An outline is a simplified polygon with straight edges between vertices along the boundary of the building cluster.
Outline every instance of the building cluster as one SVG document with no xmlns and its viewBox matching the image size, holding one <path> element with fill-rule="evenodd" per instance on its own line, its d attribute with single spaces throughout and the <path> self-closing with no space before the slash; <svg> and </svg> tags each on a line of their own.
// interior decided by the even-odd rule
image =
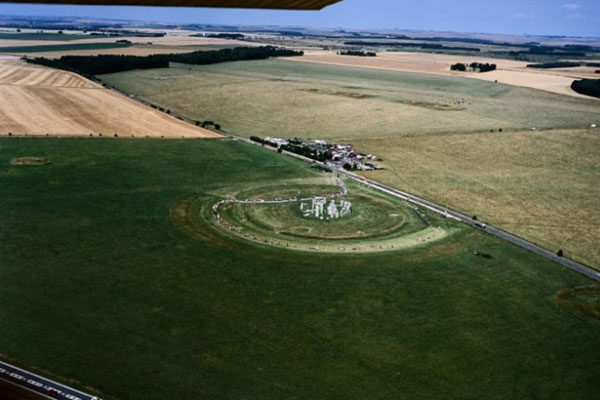
<svg viewBox="0 0 600 400">
<path fill-rule="evenodd" d="M 356 170 L 379 170 L 383 168 L 376 164 L 375 161 L 383 161 L 376 156 L 371 154 L 361 153 L 355 150 L 351 144 L 332 144 L 322 140 L 307 141 L 297 138 L 291 139 L 266 137 L 263 142 L 285 150 L 304 155 L 323 162 L 328 165 L 335 167 Z"/>
<path fill-rule="evenodd" d="M 312 198 L 310 203 L 300 202 L 300 209 L 304 216 L 308 218 L 309 217 L 316 218 L 322 220 L 337 219 L 345 217 L 350 215 L 352 211 L 352 203 L 344 200 L 337 202 L 332 198 L 327 205 L 328 198 L 318 196 Z"/>
</svg>

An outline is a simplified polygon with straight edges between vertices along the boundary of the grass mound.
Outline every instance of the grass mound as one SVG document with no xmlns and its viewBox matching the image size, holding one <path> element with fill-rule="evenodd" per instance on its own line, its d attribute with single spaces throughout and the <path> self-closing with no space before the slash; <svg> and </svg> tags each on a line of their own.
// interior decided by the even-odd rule
<svg viewBox="0 0 600 400">
<path fill-rule="evenodd" d="M 21 158 L 16 158 L 10 161 L 10 165 L 15 166 L 43 166 L 51 163 L 52 162 L 48 159 L 40 157 L 19 157 Z"/>
<path fill-rule="evenodd" d="M 584 320 L 600 322 L 600 285 L 595 285 L 564 289 L 563 289 L 556 293 L 554 297 L 555 302 L 562 308 L 568 312 Z"/>
</svg>

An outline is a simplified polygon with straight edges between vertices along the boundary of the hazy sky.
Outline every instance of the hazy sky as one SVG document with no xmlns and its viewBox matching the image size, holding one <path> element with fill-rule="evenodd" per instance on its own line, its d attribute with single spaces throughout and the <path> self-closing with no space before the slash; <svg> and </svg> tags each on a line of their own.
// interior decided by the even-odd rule
<svg viewBox="0 0 600 400">
<path fill-rule="evenodd" d="M 322 11 L 282 11 L 187 8 L 136 7 L 60 6 L 0 4 L 0 14 L 13 15 L 79 16 L 129 19 L 164 22 L 266 25 L 287 25 L 319 27 L 378 28 L 416 29 L 465 32 L 484 32 L 518 34 L 526 33 L 551 35 L 600 36 L 600 0 L 451 0 L 345 0 Z"/>
</svg>

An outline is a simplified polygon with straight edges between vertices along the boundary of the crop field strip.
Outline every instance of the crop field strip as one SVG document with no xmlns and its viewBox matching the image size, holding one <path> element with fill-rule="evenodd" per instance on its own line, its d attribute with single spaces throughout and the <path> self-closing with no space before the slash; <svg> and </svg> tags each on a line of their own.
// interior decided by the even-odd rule
<svg viewBox="0 0 600 400">
<path fill-rule="evenodd" d="M 142 105 L 104 88 L 74 73 L 47 68 L 28 65 L 20 61 L 8 60 L 0 60 L 0 94 L 3 100 L 0 104 L 0 134 L 45 136 L 93 136 L 162 137 L 217 138 L 221 137 L 213 132 L 188 124 L 166 114 Z"/>
<path fill-rule="evenodd" d="M 378 52 L 376 57 L 370 58 L 342 56 L 332 51 L 307 51 L 304 56 L 290 61 L 299 61 L 311 63 L 327 64 L 351 67 L 355 67 L 388 70 L 393 70 L 403 72 L 411 72 L 452 76 L 460 75 L 450 70 L 451 65 L 459 62 L 463 62 L 468 64 L 472 62 L 488 62 L 498 64 L 499 68 L 517 68 L 526 66 L 526 62 L 510 60 L 498 60 L 481 57 L 440 54 L 411 53 L 403 52 Z"/>
<path fill-rule="evenodd" d="M 591 98 L 579 94 L 570 89 L 570 85 L 574 78 L 589 78 L 594 76 L 594 68 L 590 66 L 584 66 L 575 68 L 538 70 L 527 68 L 528 62 L 472 56 L 461 56 L 445 54 L 435 54 L 396 52 L 382 52 L 373 58 L 343 56 L 330 51 L 309 51 L 302 57 L 289 59 L 293 61 L 361 68 L 420 73 L 448 76 L 459 76 L 512 85 L 531 88 L 581 98 Z M 463 72 L 455 72 L 450 70 L 451 65 L 459 62 L 468 64 L 474 62 L 484 62 L 498 64 L 498 70 L 485 73 Z"/>
<path fill-rule="evenodd" d="M 77 74 L 48 68 L 41 68 L 23 63 L 18 63 L 14 62 L 0 62 L 0 85 L 23 86 L 59 87 L 82 88 L 99 88 L 100 86 L 87 79 Z"/>
<path fill-rule="evenodd" d="M 235 46 L 259 46 L 259 43 L 248 42 L 235 40 L 228 40 L 216 38 L 196 37 L 192 37 L 185 35 L 170 35 L 162 37 L 134 37 L 130 36 L 114 37 L 101 37 L 95 38 L 93 37 L 69 41 L 53 40 L 20 40 L 0 39 L 0 53 L 3 48 L 12 47 L 39 46 L 57 45 L 110 44 L 114 44 L 116 40 L 125 40 L 131 42 L 132 46 L 166 46 L 171 47 L 202 46 L 230 47 Z M 152 45 L 147 44 L 152 42 Z"/>
<path fill-rule="evenodd" d="M 202 42 L 192 41 L 188 44 L 184 44 L 178 45 L 171 42 L 162 42 L 166 44 L 155 44 L 152 42 L 134 42 L 126 43 L 111 41 L 113 42 L 107 42 L 100 40 L 90 42 L 86 40 L 81 43 L 72 43 L 42 44 L 32 45 L 20 43 L 18 46 L 11 46 L 10 42 L 0 43 L 0 54 L 9 54 L 34 58 L 36 57 L 55 58 L 59 58 L 64 55 L 100 55 L 104 54 L 145 56 L 155 54 L 174 54 L 205 50 L 215 50 L 234 47 L 237 45 L 228 43 L 218 44 L 211 44 L 207 41 L 208 44 L 202 44 Z"/>
<path fill-rule="evenodd" d="M 440 392 L 498 399 L 508 396 L 569 398 L 582 397 L 599 389 L 593 366 L 598 361 L 597 322 L 569 311 L 587 296 L 590 281 L 528 252 L 470 228 L 426 246 L 378 254 L 317 254 L 248 244 L 214 229 L 211 224 L 197 225 L 192 236 L 168 216 L 180 200 L 196 195 L 206 196 L 209 211 L 213 200 L 262 195 L 265 187 L 281 188 L 281 192 L 269 191 L 273 197 L 287 196 L 307 185 L 331 185 L 331 180 L 303 163 L 234 141 L 219 141 L 1 138 L 0 165 L 33 156 L 51 162 L 36 167 L 15 165 L 0 169 L 0 214 L 4 222 L 0 231 L 0 249 L 4 255 L 0 277 L 6 284 L 0 295 L 1 346 L 5 355 L 27 365 L 73 378 L 73 385 L 95 387 L 107 397 L 151 400 L 192 395 L 226 398 L 245 396 L 288 397 L 301 392 L 309 398 L 325 394 L 351 398 L 408 396 L 417 392 L 428 397 Z M 31 234 L 39 225 L 44 226 L 44 235 Z M 45 350 L 58 347 L 65 349 L 58 355 Z M 461 381 L 439 378 L 461 375 Z M 112 368 L 116 358 L 123 368 Z"/>
<path fill-rule="evenodd" d="M 0 40 L 7 40 L 12 41 L 16 40 L 23 41 L 69 41 L 82 39 L 86 39 L 95 38 L 92 36 L 87 34 L 65 33 L 62 34 L 45 32 L 47 33 L 29 32 L 0 32 Z"/>
</svg>

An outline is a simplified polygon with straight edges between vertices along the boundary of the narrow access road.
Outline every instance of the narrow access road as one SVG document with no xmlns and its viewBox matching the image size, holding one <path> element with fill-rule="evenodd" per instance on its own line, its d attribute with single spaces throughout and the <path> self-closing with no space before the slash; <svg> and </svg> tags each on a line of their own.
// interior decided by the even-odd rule
<svg viewBox="0 0 600 400">
<path fill-rule="evenodd" d="M 66 400 L 101 400 L 99 397 L 88 394 L 73 388 L 25 370 L 5 362 L 0 361 L 0 379 L 1 379 L 26 389 L 38 395 L 42 398 Z"/>
</svg>

